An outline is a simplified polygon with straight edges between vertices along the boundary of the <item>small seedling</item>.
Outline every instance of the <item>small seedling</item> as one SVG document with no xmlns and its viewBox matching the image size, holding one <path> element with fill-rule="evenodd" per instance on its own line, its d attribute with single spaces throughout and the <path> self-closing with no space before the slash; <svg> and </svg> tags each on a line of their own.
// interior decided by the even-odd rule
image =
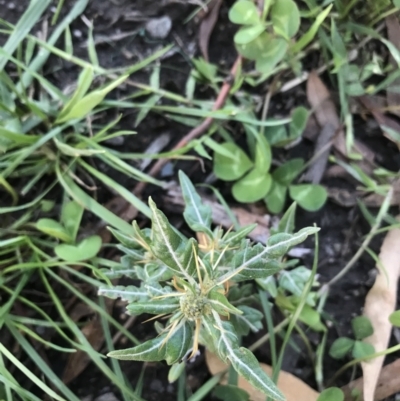
<svg viewBox="0 0 400 401">
<path fill-rule="evenodd" d="M 331 6 L 328 7 L 316 16 L 315 20 L 307 32 L 306 32 L 296 41 L 293 40 L 299 29 L 300 25 L 300 13 L 296 3 L 292 0 L 281 0 L 273 2 L 265 2 L 264 10 L 261 14 L 253 1 L 245 0 L 238 0 L 231 8 L 229 14 L 229 19 L 233 23 L 241 26 L 234 38 L 235 45 L 239 53 L 249 60 L 254 60 L 256 68 L 260 73 L 270 74 L 275 66 L 284 59 L 288 60 L 289 64 L 296 65 L 292 57 L 313 40 L 317 32 L 319 27 L 329 13 Z"/>
<path fill-rule="evenodd" d="M 189 227 L 196 232 L 199 239 L 188 239 L 170 225 L 167 218 L 150 198 L 149 203 L 152 213 L 152 228 L 141 230 L 134 221 L 135 236 L 128 236 L 112 230 L 120 244 L 119 248 L 127 254 L 122 258 L 120 267 L 104 271 L 104 275 L 114 279 L 124 275 L 141 281 L 140 286 L 105 286 L 99 289 L 99 294 L 128 301 L 127 310 L 131 315 L 151 314 L 163 321 L 156 324 L 158 336 L 133 348 L 114 351 L 107 355 L 124 360 L 149 361 L 165 361 L 175 369 L 171 377 L 175 380 L 180 370 L 176 365 L 186 361 L 196 354 L 200 343 L 220 357 L 223 361 L 231 364 L 233 368 L 256 388 L 276 400 L 284 400 L 283 396 L 272 381 L 261 368 L 255 356 L 247 349 L 240 346 L 240 337 L 250 331 L 261 327 L 262 314 L 247 305 L 245 300 L 251 295 L 251 286 L 242 282 L 273 275 L 281 269 L 281 258 L 291 247 L 305 240 L 307 236 L 316 233 L 319 229 L 315 227 L 305 228 L 294 234 L 282 233 L 272 234 L 266 245 L 254 244 L 245 238 L 254 229 L 254 225 L 235 231 L 224 232 L 220 227 L 211 230 L 211 207 L 203 204 L 192 183 L 184 173 L 180 172 L 179 177 L 185 203 L 184 218 Z"/>
<path fill-rule="evenodd" d="M 86 260 L 96 256 L 100 250 L 102 243 L 101 238 L 97 235 L 93 235 L 86 238 L 79 242 L 76 242 L 78 231 L 80 226 L 84 208 L 75 201 L 68 201 L 63 204 L 60 218 L 60 222 L 56 220 L 48 218 L 42 218 L 37 221 L 36 228 L 40 231 L 63 242 L 54 247 L 55 254 L 61 259 L 70 262 L 76 262 Z"/>
<path fill-rule="evenodd" d="M 336 387 L 332 387 L 324 390 L 321 393 L 318 397 L 317 401 L 344 401 L 344 394 L 342 390 Z"/>
<path fill-rule="evenodd" d="M 352 327 L 355 339 L 356 340 L 346 337 L 341 337 L 334 341 L 334 342 L 331 346 L 329 353 L 332 358 L 337 359 L 341 359 L 350 353 L 352 354 L 353 358 L 357 359 L 364 358 L 375 353 L 375 351 L 372 345 L 362 341 L 364 339 L 372 335 L 373 333 L 373 328 L 369 319 L 363 315 L 352 319 Z"/>
</svg>

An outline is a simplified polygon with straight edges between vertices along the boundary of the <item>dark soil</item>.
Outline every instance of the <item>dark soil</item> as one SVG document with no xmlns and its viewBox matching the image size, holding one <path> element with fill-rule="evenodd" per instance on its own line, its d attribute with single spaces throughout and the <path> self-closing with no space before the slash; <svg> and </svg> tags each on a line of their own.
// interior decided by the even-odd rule
<svg viewBox="0 0 400 401">
<path fill-rule="evenodd" d="M 96 46 L 102 67 L 119 67 L 134 63 L 170 43 L 177 43 L 180 50 L 162 60 L 161 87 L 179 93 L 184 93 L 186 80 L 191 67 L 190 57 L 198 56 L 197 35 L 198 27 L 193 20 L 186 24 L 181 23 L 195 7 L 184 1 L 160 0 L 91 0 L 85 12 L 86 18 L 94 21 L 94 38 L 100 42 L 107 37 L 107 41 Z M 369 227 L 356 207 L 346 208 L 329 201 L 319 213 L 308 213 L 299 211 L 297 221 L 298 228 L 316 223 L 321 228 L 319 258 L 319 282 L 325 283 L 340 270 L 358 249 Z M 343 280 L 332 289 L 324 310 L 331 318 L 334 329 L 330 330 L 329 344 L 339 336 L 351 336 L 350 320 L 361 313 L 366 294 L 374 280 L 374 262 L 365 254 Z M 142 151 L 161 134 L 170 133 L 172 138 L 168 148 L 187 132 L 188 128 L 157 114 L 150 114 L 137 129 L 138 135 L 124 138 L 124 142 L 113 145 L 118 149 L 133 152 Z M 227 14 L 231 1 L 225 1 L 221 7 L 219 19 L 211 39 L 209 49 L 210 61 L 218 65 L 222 71 L 228 71 L 236 56 L 232 43 L 232 37 L 235 29 L 228 21 Z M 169 401 L 176 400 L 177 385 L 167 382 L 168 366 L 159 363 L 147 365 L 144 377 L 143 398 L 148 401 Z M 93 400 L 100 395 L 116 391 L 113 387 L 94 366 L 90 365 L 70 385 L 75 392 L 86 400 Z M 44 67 L 44 72 L 58 87 L 63 88 L 76 81 L 78 69 L 73 65 L 54 58 Z M 288 348 L 284 363 L 284 369 L 291 372 L 314 387 L 313 369 L 305 351 L 300 354 Z M 304 85 L 272 99 L 271 111 L 286 115 L 294 105 L 306 104 Z M 399 168 L 398 154 L 379 133 L 371 137 L 379 158 L 395 170 Z M 202 353 L 187 369 L 188 387 L 194 392 L 209 377 Z M 153 39 L 144 28 L 146 20 L 167 15 L 172 20 L 172 30 L 165 39 Z M 8 1 L 0 0 L 0 17 L 15 24 L 29 2 L 21 0 Z M 88 28 L 79 17 L 71 27 L 76 52 L 79 57 L 86 58 L 85 40 Z M 179 165 L 197 182 L 203 182 L 211 171 L 210 165 L 206 163 L 206 172 L 201 172 L 197 165 L 187 162 Z M 141 364 L 124 362 L 120 365 L 134 388 L 142 369 Z M 153 334 L 151 324 L 143 325 L 136 321 L 131 332 L 140 339 L 146 339 Z M 343 363 L 335 361 L 326 356 L 324 363 L 324 376 L 329 379 Z M 136 115 L 124 109 L 121 129 L 132 129 Z M 292 151 L 308 160 L 311 155 L 312 147 L 307 143 Z M 143 70 L 133 76 L 134 81 L 147 83 L 150 70 Z M 269 345 L 256 352 L 261 361 L 270 362 L 268 353 Z M 48 360 L 57 371 L 63 371 L 63 360 Z M 112 195 L 107 189 L 102 189 L 99 194 L 102 202 L 109 200 Z M 372 243 L 372 249 L 378 253 L 382 238 L 377 236 Z M 226 184 L 215 182 L 231 203 Z M 180 225 L 181 215 L 168 212 L 170 219 Z M 116 41 L 117 34 L 133 32 L 131 36 Z M 310 339 L 316 346 L 320 340 L 318 336 L 310 333 Z M 346 384 L 350 378 L 349 374 L 343 376 L 338 385 Z M 74 2 L 65 0 L 63 15 Z M 132 189 L 134 182 L 123 179 L 121 183 Z M 311 268 L 312 256 L 307 256 L 303 262 Z M 356 135 L 363 136 L 364 127 L 362 122 Z M 305 246 L 313 248 L 313 241 L 309 239 Z M 155 196 L 162 200 L 162 194 L 157 190 Z M 173 164 L 172 179 L 178 167 Z M 104 116 L 105 121 L 116 116 Z M 52 15 L 48 12 L 43 19 L 47 19 Z M 120 311 L 116 311 L 116 317 L 120 317 Z M 114 173 L 113 178 L 118 179 L 118 174 Z M 330 180 L 322 182 L 329 186 Z"/>
</svg>

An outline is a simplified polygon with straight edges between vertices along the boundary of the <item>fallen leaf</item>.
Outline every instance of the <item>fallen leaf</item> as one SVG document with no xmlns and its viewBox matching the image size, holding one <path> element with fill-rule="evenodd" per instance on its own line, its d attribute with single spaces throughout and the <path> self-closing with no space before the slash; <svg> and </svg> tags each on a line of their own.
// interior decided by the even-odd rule
<svg viewBox="0 0 400 401">
<path fill-rule="evenodd" d="M 66 384 L 70 383 L 74 379 L 86 368 L 91 361 L 89 354 L 81 350 L 77 350 L 77 352 L 70 354 L 62 377 L 62 381 Z M 103 344 L 104 338 L 101 322 L 99 319 L 95 318 L 87 323 L 81 330 L 84 335 L 94 350 L 98 351 Z"/>
<path fill-rule="evenodd" d="M 380 251 L 379 258 L 381 264 L 385 271 L 379 271 L 373 286 L 367 295 L 363 314 L 369 318 L 374 329 L 374 333 L 369 337 L 364 340 L 374 346 L 376 352 L 382 351 L 386 349 L 389 341 L 392 328 L 389 318 L 390 314 L 394 311 L 396 306 L 398 281 L 400 274 L 400 229 L 394 228 L 389 231 L 384 240 Z M 373 401 L 376 387 L 385 356 L 381 356 L 361 364 L 364 378 L 363 385 L 364 401 Z"/>
<path fill-rule="evenodd" d="M 209 40 L 218 18 L 219 10 L 222 4 L 222 0 L 211 0 L 208 6 L 208 12 L 204 15 L 200 24 L 199 33 L 199 46 L 204 59 L 209 62 L 208 52 Z"/>
<path fill-rule="evenodd" d="M 400 79 L 395 79 L 387 89 L 386 93 L 387 103 L 390 108 L 390 113 L 400 116 L 400 93 L 397 91 L 400 86 Z M 387 29 L 388 40 L 400 51 L 400 26 L 398 18 L 394 13 L 385 18 L 385 21 Z M 397 64 L 393 57 L 390 54 L 390 62 L 397 70 Z"/>
<path fill-rule="evenodd" d="M 307 98 L 309 103 L 314 110 L 314 114 L 321 128 L 324 128 L 327 124 L 331 124 L 335 130 L 336 135 L 333 141 L 333 145 L 338 151 L 344 155 L 347 155 L 347 153 L 344 130 L 341 127 L 341 123 L 334 103 L 331 98 L 330 92 L 319 77 L 317 72 L 313 71 L 309 75 L 307 82 Z"/>
<path fill-rule="evenodd" d="M 316 401 L 319 395 L 319 393 L 295 376 L 285 371 L 281 371 L 278 379 L 277 386 L 285 396 L 287 401 Z M 206 362 L 209 370 L 212 376 L 225 371 L 228 369 L 228 365 L 223 362 L 214 354 L 206 350 Z M 265 401 L 266 397 L 265 394 L 257 390 L 249 383 L 246 380 L 239 376 L 238 381 L 238 386 L 247 392 L 250 396 L 250 401 Z M 261 362 L 260 365 L 265 372 L 270 376 L 272 375 L 272 367 Z M 222 377 L 221 384 L 226 384 L 227 380 L 226 377 Z"/>
<path fill-rule="evenodd" d="M 377 401 L 383 400 L 399 392 L 400 392 L 400 359 L 397 359 L 396 361 L 384 367 L 381 372 L 376 388 L 375 396 L 374 400 Z M 351 393 L 355 390 L 359 391 L 362 396 L 362 392 L 364 381 L 362 377 L 351 382 L 347 385 L 341 388 L 345 395 L 344 401 L 353 401 L 354 399 Z"/>
<path fill-rule="evenodd" d="M 313 158 L 315 158 L 306 173 L 303 180 L 310 182 L 314 184 L 319 184 L 325 172 L 326 167 L 331 147 L 331 142 L 335 134 L 336 129 L 331 123 L 327 123 L 322 129 L 320 133 L 317 138 L 315 146 Z"/>
</svg>

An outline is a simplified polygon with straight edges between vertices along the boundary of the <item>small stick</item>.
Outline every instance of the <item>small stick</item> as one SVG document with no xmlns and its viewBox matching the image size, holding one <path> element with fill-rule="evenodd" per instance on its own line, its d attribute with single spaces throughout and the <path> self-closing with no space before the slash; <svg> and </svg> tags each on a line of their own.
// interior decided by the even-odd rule
<svg viewBox="0 0 400 401">
<path fill-rule="evenodd" d="M 225 80 L 223 85 L 213 106 L 212 111 L 219 110 L 224 104 L 227 98 L 237 72 L 242 60 L 240 54 L 233 65 L 229 75 Z M 192 140 L 198 137 L 208 129 L 212 124 L 215 118 L 207 117 L 201 124 L 193 129 L 186 135 L 173 147 L 172 151 L 177 150 L 187 145 Z M 147 174 L 153 177 L 156 176 L 159 172 L 162 169 L 169 159 L 165 158 L 166 159 L 159 159 L 153 166 Z M 146 182 L 139 182 L 134 188 L 133 192 L 136 196 L 140 196 L 147 184 Z"/>
</svg>

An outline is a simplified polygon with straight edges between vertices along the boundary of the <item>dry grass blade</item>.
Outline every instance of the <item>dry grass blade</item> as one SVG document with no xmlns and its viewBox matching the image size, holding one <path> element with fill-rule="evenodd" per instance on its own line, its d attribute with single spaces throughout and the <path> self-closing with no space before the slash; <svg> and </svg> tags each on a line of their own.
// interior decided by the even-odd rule
<svg viewBox="0 0 400 401">
<path fill-rule="evenodd" d="M 316 401 L 319 395 L 320 394 L 302 381 L 293 375 L 285 371 L 281 371 L 278 379 L 277 386 L 285 396 L 286 401 Z M 229 367 L 214 354 L 207 351 L 206 354 L 206 361 L 209 371 L 213 375 L 226 371 Z M 265 401 L 265 395 L 250 385 L 246 380 L 239 376 L 238 381 L 238 387 L 246 391 L 250 396 L 250 400 L 255 401 Z M 265 372 L 270 376 L 272 376 L 272 368 L 264 363 L 259 364 Z M 222 377 L 221 382 L 223 384 L 227 384 L 226 377 Z"/>
<path fill-rule="evenodd" d="M 212 0 L 208 6 L 209 11 L 203 18 L 200 25 L 199 32 L 199 46 L 204 59 L 207 61 L 209 60 L 208 53 L 208 49 L 210 37 L 212 33 L 218 18 L 219 10 L 222 4 L 222 0 Z"/>
<path fill-rule="evenodd" d="M 345 155 L 347 154 L 344 131 L 341 127 L 340 120 L 335 106 L 333 102 L 329 91 L 316 72 L 314 71 L 309 74 L 307 85 L 307 95 L 308 101 L 314 110 L 314 114 L 321 128 L 324 128 L 327 124 L 331 124 L 334 127 L 336 135 L 333 142 L 333 146 L 341 153 Z"/>
<path fill-rule="evenodd" d="M 376 352 L 382 351 L 386 349 L 389 341 L 392 328 L 389 318 L 390 314 L 395 310 L 397 295 L 398 281 L 400 274 L 400 229 L 396 228 L 390 230 L 384 239 L 379 256 L 380 262 L 386 271 L 380 271 L 373 286 L 367 295 L 365 303 L 364 314 L 370 319 L 374 329 L 374 334 L 364 340 L 373 345 Z M 362 363 L 363 376 L 364 380 L 363 385 L 364 401 L 373 401 L 376 387 L 384 359 L 384 355 Z"/>
</svg>

